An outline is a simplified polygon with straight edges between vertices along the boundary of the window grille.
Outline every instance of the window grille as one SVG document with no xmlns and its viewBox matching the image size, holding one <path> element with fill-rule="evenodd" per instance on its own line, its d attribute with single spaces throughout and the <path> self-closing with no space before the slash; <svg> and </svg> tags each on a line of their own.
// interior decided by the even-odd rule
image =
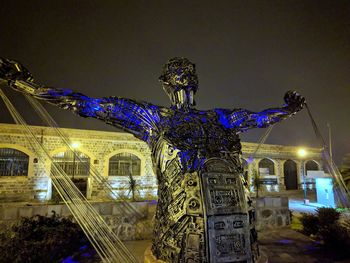
<svg viewBox="0 0 350 263">
<path fill-rule="evenodd" d="M 314 161 L 312 160 L 310 160 L 306 162 L 305 166 L 305 170 L 308 171 L 318 171 L 319 169 L 318 164 Z"/>
<path fill-rule="evenodd" d="M 75 157 L 74 156 L 73 151 L 67 150 L 69 151 L 63 152 L 57 153 L 57 154 L 53 156 L 53 162 L 60 167 L 61 167 L 66 174 L 72 176 L 89 176 L 90 168 L 90 158 L 81 152 L 79 151 L 75 151 L 75 152 L 79 158 Z"/>
<path fill-rule="evenodd" d="M 0 176 L 28 176 L 29 156 L 22 152 L 18 150 L 10 148 L 0 148 Z"/>
<path fill-rule="evenodd" d="M 274 165 L 273 161 L 270 160 L 266 158 L 262 159 L 259 163 L 259 171 L 261 167 L 262 168 L 268 169 L 268 174 L 271 175 L 275 175 Z"/>
<path fill-rule="evenodd" d="M 136 155 L 129 153 L 119 153 L 110 158 L 109 163 L 109 176 L 123 176 L 136 175 L 140 175 L 141 173 L 141 161 Z"/>
</svg>

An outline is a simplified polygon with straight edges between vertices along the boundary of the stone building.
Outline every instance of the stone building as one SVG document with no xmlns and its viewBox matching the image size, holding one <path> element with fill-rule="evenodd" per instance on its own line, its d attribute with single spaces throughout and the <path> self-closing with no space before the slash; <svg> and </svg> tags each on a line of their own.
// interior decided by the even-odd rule
<svg viewBox="0 0 350 263">
<path fill-rule="evenodd" d="M 77 155 L 78 161 L 52 128 L 36 126 L 32 126 L 36 136 L 49 153 L 50 158 L 43 157 L 34 151 L 33 147 L 24 134 L 24 129 L 20 126 L 12 124 L 0 124 L 0 202 L 25 201 L 35 201 L 54 200 L 57 196 L 49 176 L 52 162 L 56 162 L 67 174 L 71 176 L 80 190 L 92 201 L 104 201 L 117 198 L 129 200 L 134 192 L 135 199 L 144 200 L 153 200 L 157 198 L 157 181 L 152 169 L 150 150 L 145 143 L 127 133 L 72 129 L 60 128 L 61 132 L 69 137 Z M 321 149 L 313 148 L 306 148 L 307 156 L 302 160 L 297 154 L 299 147 L 293 146 L 271 145 L 266 144 L 261 146 L 254 158 L 250 158 L 257 148 L 257 143 L 243 143 L 242 158 L 245 169 L 244 174 L 248 182 L 252 185 L 254 175 L 258 176 L 263 188 L 267 191 L 275 192 L 287 190 L 295 190 L 303 187 L 303 170 L 306 174 L 311 170 L 322 170 L 321 155 Z M 90 174 L 92 168 L 108 180 L 116 197 L 94 181 Z M 131 191 L 130 184 L 134 179 L 136 183 L 135 191 Z M 314 184 L 310 178 L 305 185 L 311 189 Z"/>
</svg>

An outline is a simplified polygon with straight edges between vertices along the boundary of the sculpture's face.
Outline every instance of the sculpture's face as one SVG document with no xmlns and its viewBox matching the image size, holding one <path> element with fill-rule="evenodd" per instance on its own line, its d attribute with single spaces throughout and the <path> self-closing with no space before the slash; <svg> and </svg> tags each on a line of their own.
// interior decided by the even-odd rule
<svg viewBox="0 0 350 263">
<path fill-rule="evenodd" d="M 159 79 L 163 83 L 163 88 L 167 94 L 170 98 L 173 106 L 175 106 L 180 109 L 189 108 L 195 105 L 194 99 L 194 95 L 198 88 L 198 79 L 195 68 L 195 64 L 191 63 L 188 59 L 184 58 L 177 58 L 170 59 L 164 67 L 162 74 Z"/>
</svg>

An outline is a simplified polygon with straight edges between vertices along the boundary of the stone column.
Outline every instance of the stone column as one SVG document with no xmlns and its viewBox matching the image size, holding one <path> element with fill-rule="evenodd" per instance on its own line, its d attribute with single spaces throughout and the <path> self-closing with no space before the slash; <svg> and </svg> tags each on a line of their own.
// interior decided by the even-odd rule
<svg viewBox="0 0 350 263">
<path fill-rule="evenodd" d="M 298 189 L 302 189 L 302 185 L 301 185 L 303 181 L 302 174 L 302 166 L 303 162 L 300 160 L 295 160 L 295 161 L 297 165 L 297 175 Z"/>
<path fill-rule="evenodd" d="M 284 164 L 286 160 L 281 159 L 277 160 L 278 174 L 275 175 L 278 175 L 279 191 L 283 191 L 287 189 L 286 188 L 284 178 L 285 178 L 284 171 Z"/>
</svg>

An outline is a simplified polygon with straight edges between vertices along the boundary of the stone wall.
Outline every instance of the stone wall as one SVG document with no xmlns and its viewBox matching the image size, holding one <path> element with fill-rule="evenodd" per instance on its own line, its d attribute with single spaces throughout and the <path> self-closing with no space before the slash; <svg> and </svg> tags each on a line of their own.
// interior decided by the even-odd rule
<svg viewBox="0 0 350 263">
<path fill-rule="evenodd" d="M 78 150 L 86 155 L 90 158 L 90 167 L 107 179 L 114 193 L 114 196 L 105 191 L 107 187 L 97 184 L 92 175 L 88 177 L 87 199 L 103 201 L 120 198 L 125 198 L 127 192 L 128 182 L 128 176 L 108 176 L 109 159 L 116 154 L 125 152 L 136 155 L 141 160 L 141 175 L 135 177 L 138 186 L 137 195 L 139 199 L 147 199 L 151 200 L 157 198 L 157 181 L 152 169 L 152 163 L 150 154 L 150 150 L 147 145 L 130 134 L 119 132 L 110 132 L 70 129 L 60 129 L 62 133 L 69 137 L 71 142 L 78 142 L 79 146 Z M 40 201 L 51 200 L 52 186 L 49 176 L 50 175 L 51 161 L 45 155 L 41 155 L 34 149 L 24 134 L 21 126 L 8 124 L 0 124 L 0 148 L 12 148 L 26 153 L 29 157 L 28 176 L 0 176 L 0 202 L 25 201 L 31 201 L 36 200 Z M 38 139 L 48 151 L 51 157 L 56 154 L 61 152 L 65 152 L 68 148 L 52 128 L 45 127 L 31 126 Z"/>
<path fill-rule="evenodd" d="M 126 203 L 133 208 L 126 209 L 121 203 L 115 202 L 92 202 L 91 204 L 121 240 L 133 240 L 152 239 L 153 235 L 153 227 L 156 205 L 155 201 L 147 202 L 132 202 Z M 31 217 L 36 215 L 47 216 L 51 216 L 53 211 L 60 216 L 74 218 L 65 204 L 42 204 L 32 205 L 16 203 L 0 205 L 0 232 L 3 231 L 19 221 L 23 217 Z M 288 197 L 261 197 L 256 202 L 257 230 L 280 227 L 285 226 L 290 224 L 290 216 L 288 206 Z"/>
<path fill-rule="evenodd" d="M 46 198 L 47 192 L 51 183 L 50 178 L 46 177 L 27 177 L 18 176 L 14 177 L 8 177 L 0 178 L 0 203 L 7 202 L 24 202 L 30 200 L 42 200 Z"/>
<path fill-rule="evenodd" d="M 290 214 L 288 201 L 288 197 L 261 197 L 256 200 L 256 206 L 257 226 L 257 230 L 273 228 L 285 226 L 290 224 Z"/>
<path fill-rule="evenodd" d="M 124 206 L 117 202 L 97 202 L 92 204 L 95 209 L 110 227 L 118 236 L 122 240 L 136 240 L 151 239 L 153 236 L 153 223 L 156 206 L 156 202 L 131 202 L 127 204 L 133 207 L 130 209 L 125 209 Z M 0 232 L 3 231 L 19 221 L 23 217 L 31 217 L 36 215 L 47 216 L 52 216 L 52 210 L 58 215 L 65 217 L 74 218 L 67 206 L 63 204 L 55 205 L 4 205 L 0 206 Z"/>
</svg>

